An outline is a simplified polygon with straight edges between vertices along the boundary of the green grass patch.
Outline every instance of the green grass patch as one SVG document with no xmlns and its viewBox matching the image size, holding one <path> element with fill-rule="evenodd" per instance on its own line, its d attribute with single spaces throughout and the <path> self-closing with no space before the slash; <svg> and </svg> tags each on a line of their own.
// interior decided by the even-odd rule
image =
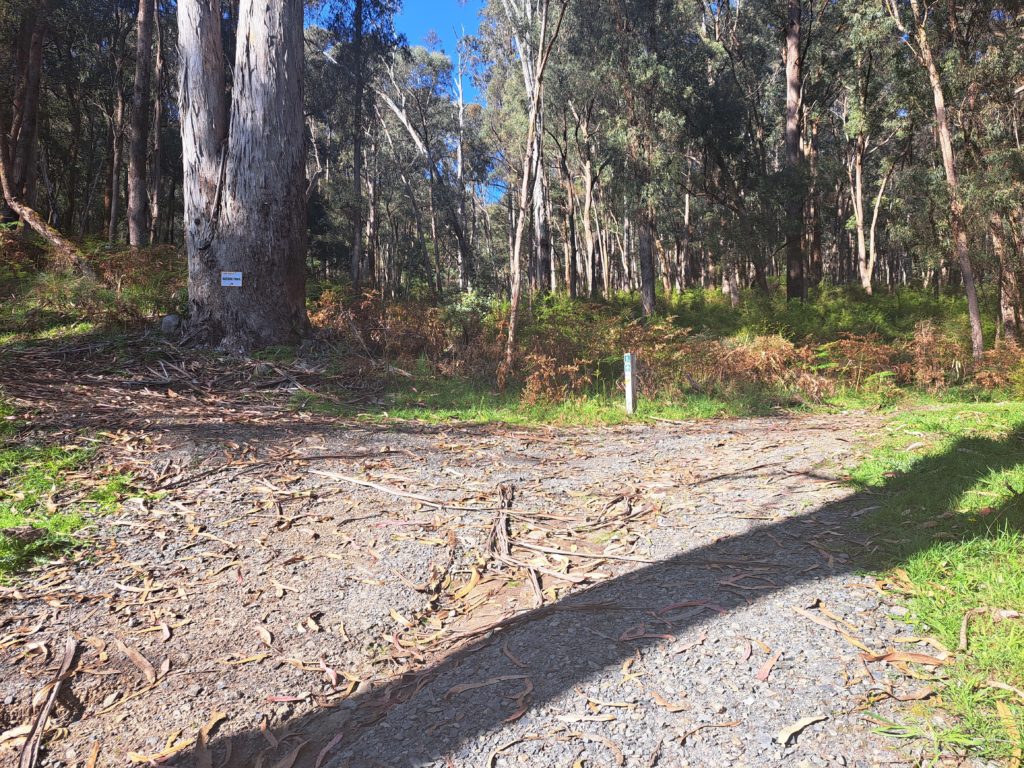
<svg viewBox="0 0 1024 768">
<path fill-rule="evenodd" d="M 718 397 L 700 394 L 692 394 L 677 400 L 658 399 L 654 400 L 639 399 L 634 416 L 626 415 L 624 397 L 621 393 L 596 391 L 560 402 L 525 402 L 518 392 L 496 392 L 491 383 L 461 378 L 447 378 L 417 374 L 413 378 L 394 381 L 376 403 L 368 405 L 364 402 L 338 400 L 302 392 L 293 399 L 293 407 L 315 412 L 374 420 L 398 419 L 437 423 L 453 421 L 476 423 L 499 423 L 528 426 L 586 426 L 651 422 L 658 419 L 681 420 L 762 415 L 772 412 L 785 398 L 757 392 Z"/>
<path fill-rule="evenodd" d="M 85 500 L 101 512 L 108 513 L 116 511 L 124 498 L 137 492 L 132 474 L 118 473 L 107 478 L 103 484 L 94 489 L 87 495 Z"/>
<path fill-rule="evenodd" d="M 963 616 L 976 608 L 1024 612 L 1024 401 L 991 403 L 938 404 L 899 413 L 889 421 L 883 441 L 851 473 L 852 482 L 865 492 L 879 494 L 879 508 L 867 521 L 874 534 L 873 565 L 886 569 L 901 567 L 900 580 L 910 582 L 904 602 L 921 633 L 936 638 L 952 651 L 958 647 Z M 953 716 L 940 727 L 927 712 L 910 713 L 908 722 L 892 726 L 904 735 L 931 738 L 937 750 L 967 748 L 987 758 L 1006 759 L 1017 746 L 995 707 L 1002 700 L 1024 731 L 1024 702 L 1010 692 L 988 684 L 988 680 L 1019 688 L 1024 687 L 1024 620 L 997 621 L 990 614 L 977 616 L 970 624 L 968 651 L 956 654 L 956 663 L 943 670 L 946 677 L 937 705 Z"/>
<path fill-rule="evenodd" d="M 0 449 L 0 577 L 10 576 L 38 559 L 63 551 L 74 543 L 73 534 L 83 526 L 85 521 L 80 509 L 63 507 L 53 497 L 67 486 L 65 474 L 84 465 L 91 455 L 91 450 L 75 447 L 51 447 L 17 446 Z"/>
<path fill-rule="evenodd" d="M 76 487 L 67 475 L 86 466 L 95 453 L 92 449 L 75 446 L 36 446 L 14 445 L 0 449 L 0 579 L 6 579 L 36 562 L 68 551 L 79 543 L 75 534 L 86 525 L 90 515 L 115 512 L 126 496 L 138 494 L 131 475 L 121 473 L 111 475 L 87 492 Z"/>
<path fill-rule="evenodd" d="M 17 427 L 16 413 L 14 408 L 0 395 L 0 440 L 8 439 L 16 433 Z"/>
</svg>

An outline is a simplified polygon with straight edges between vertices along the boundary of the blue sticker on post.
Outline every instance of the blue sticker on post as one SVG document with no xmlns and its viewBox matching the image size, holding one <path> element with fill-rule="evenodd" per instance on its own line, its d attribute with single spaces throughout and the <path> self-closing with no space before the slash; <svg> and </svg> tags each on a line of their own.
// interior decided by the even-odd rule
<svg viewBox="0 0 1024 768">
<path fill-rule="evenodd" d="M 242 287 L 242 272 L 221 272 L 221 287 Z"/>
</svg>

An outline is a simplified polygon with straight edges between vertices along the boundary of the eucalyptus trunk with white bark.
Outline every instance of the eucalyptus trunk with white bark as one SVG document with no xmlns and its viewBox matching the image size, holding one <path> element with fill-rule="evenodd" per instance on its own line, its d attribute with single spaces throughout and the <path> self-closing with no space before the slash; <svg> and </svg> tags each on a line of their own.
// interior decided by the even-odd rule
<svg viewBox="0 0 1024 768">
<path fill-rule="evenodd" d="M 218 0 L 179 0 L 180 104 L 184 166 L 185 233 L 189 267 L 189 336 L 233 352 L 298 342 L 309 326 L 304 305 L 306 232 L 302 97 L 303 59 L 303 6 L 301 0 L 240 0 L 230 120 L 227 115 Z M 241 272 L 240 287 L 221 285 L 223 272 Z"/>
</svg>

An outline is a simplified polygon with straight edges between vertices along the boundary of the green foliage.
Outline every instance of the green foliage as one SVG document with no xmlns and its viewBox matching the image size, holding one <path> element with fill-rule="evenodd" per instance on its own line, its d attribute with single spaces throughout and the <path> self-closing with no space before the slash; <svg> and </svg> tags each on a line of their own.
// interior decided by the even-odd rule
<svg viewBox="0 0 1024 768">
<path fill-rule="evenodd" d="M 808 300 L 803 302 L 787 302 L 781 290 L 767 297 L 754 292 L 745 293 L 738 309 L 731 307 L 728 298 L 716 289 L 692 289 L 674 294 L 663 301 L 663 311 L 672 316 L 675 323 L 714 337 L 735 336 L 741 338 L 778 334 L 794 342 L 820 344 L 834 341 L 846 335 L 877 335 L 882 342 L 912 340 L 916 325 L 923 320 L 934 321 L 942 332 L 959 337 L 967 335 L 966 300 L 958 295 L 939 295 L 918 289 L 902 288 L 891 293 L 879 292 L 871 296 L 856 288 L 823 287 L 812 292 Z M 985 331 L 994 335 L 994 327 L 990 321 Z"/>
<path fill-rule="evenodd" d="M 389 398 L 362 411 L 431 419 L 441 418 L 581 421 L 621 419 L 623 351 L 639 353 L 637 380 L 641 400 L 655 410 L 640 413 L 672 419 L 671 409 L 700 414 L 767 412 L 773 408 L 846 407 L 885 409 L 926 399 L 935 401 L 948 391 L 953 399 L 989 401 L 1008 385 L 1010 368 L 1020 363 L 1008 347 L 972 369 L 966 345 L 967 330 L 962 300 L 911 289 L 870 297 L 858 291 L 816 290 L 807 302 L 786 303 L 781 296 L 747 299 L 735 308 L 716 290 L 690 290 L 661 300 L 662 315 L 643 321 L 637 297 L 618 293 L 610 303 L 570 298 L 560 293 L 538 296 L 522 311 L 520 353 L 506 392 L 496 396 L 495 372 L 503 355 L 508 302 L 470 293 L 440 307 L 410 299 L 382 301 L 375 293 L 358 296 L 346 289 L 320 286 L 320 298 L 310 306 L 313 323 L 337 345 L 363 357 L 367 351 L 416 374 L 413 381 L 389 376 L 381 384 Z"/>
</svg>

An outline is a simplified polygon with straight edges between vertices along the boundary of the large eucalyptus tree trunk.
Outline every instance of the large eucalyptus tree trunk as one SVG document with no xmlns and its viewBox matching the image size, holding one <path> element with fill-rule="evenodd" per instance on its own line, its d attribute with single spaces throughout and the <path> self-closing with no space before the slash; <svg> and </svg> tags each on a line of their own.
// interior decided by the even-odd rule
<svg viewBox="0 0 1024 768">
<path fill-rule="evenodd" d="M 178 14 L 181 69 L 180 108 L 182 127 L 186 237 L 189 266 L 189 335 L 232 352 L 297 342 L 306 330 L 304 257 L 306 241 L 302 92 L 303 63 L 302 0 L 240 0 L 230 122 L 226 113 L 218 0 L 179 0 Z M 241 287 L 221 285 L 223 272 L 241 272 Z"/>
<path fill-rule="evenodd" d="M 154 0 L 139 0 L 137 16 L 136 65 L 134 81 L 130 127 L 128 168 L 128 191 L 127 210 L 129 245 L 134 246 L 146 245 L 148 237 L 149 212 L 147 188 L 147 162 L 150 90 L 153 32 Z"/>
</svg>

